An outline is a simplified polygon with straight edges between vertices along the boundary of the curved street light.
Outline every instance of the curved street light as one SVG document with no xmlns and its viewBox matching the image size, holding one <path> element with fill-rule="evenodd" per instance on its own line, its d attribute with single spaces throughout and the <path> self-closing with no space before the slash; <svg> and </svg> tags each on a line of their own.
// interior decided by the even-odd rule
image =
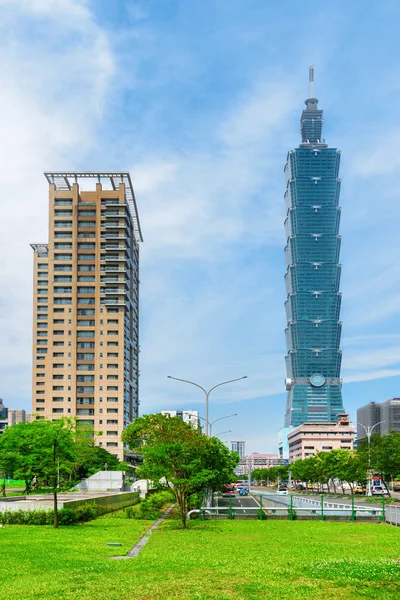
<svg viewBox="0 0 400 600">
<path fill-rule="evenodd" d="M 386 421 L 382 421 L 377 423 L 372 426 L 366 426 L 359 422 L 356 424 L 362 427 L 363 427 L 366 432 L 367 436 L 368 444 L 368 485 L 367 496 L 372 496 L 371 482 L 370 461 L 370 451 L 371 435 L 374 428 L 383 423 L 386 423 Z"/>
<path fill-rule="evenodd" d="M 206 423 L 206 428 L 209 427 L 209 433 L 208 437 L 212 437 L 211 432 L 212 434 L 212 427 L 215 422 L 228 418 L 236 416 L 238 416 L 238 413 L 234 413 L 234 414 L 229 415 L 218 418 L 212 421 L 211 423 L 207 421 L 206 420 L 204 417 L 198 416 L 198 418 L 205 421 Z"/>
<path fill-rule="evenodd" d="M 205 393 L 206 403 L 206 415 L 205 419 L 206 423 L 206 434 L 209 438 L 210 436 L 208 429 L 209 423 L 209 396 L 212 391 L 218 387 L 247 378 L 247 376 L 242 377 L 230 380 L 224 381 L 215 385 L 211 389 L 207 390 L 202 386 L 192 381 L 179 378 L 172 376 L 166 376 L 168 378 L 187 383 L 195 386 L 201 389 Z"/>
<path fill-rule="evenodd" d="M 231 433 L 232 430 L 226 430 L 228 431 L 219 432 L 219 433 L 214 435 L 213 437 L 217 437 L 222 435 L 224 434 Z"/>
</svg>

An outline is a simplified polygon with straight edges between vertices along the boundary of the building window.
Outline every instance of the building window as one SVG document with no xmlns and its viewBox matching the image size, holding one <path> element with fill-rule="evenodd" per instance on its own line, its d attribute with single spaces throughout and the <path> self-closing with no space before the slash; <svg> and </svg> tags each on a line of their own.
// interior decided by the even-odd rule
<svg viewBox="0 0 400 600">
<path fill-rule="evenodd" d="M 53 407 L 52 412 L 57 414 L 61 414 L 65 411 L 64 410 L 63 408 L 54 408 Z"/>
<path fill-rule="evenodd" d="M 93 242 L 82 242 L 78 243 L 78 250 L 82 249 L 89 250 L 95 250 L 95 243 Z"/>
<path fill-rule="evenodd" d="M 72 243 L 66 242 L 55 242 L 54 245 L 54 249 L 72 249 Z"/>
<path fill-rule="evenodd" d="M 116 442 L 107 442 L 107 447 L 117 447 L 118 445 L 118 443 Z"/>
<path fill-rule="evenodd" d="M 63 216 L 69 217 L 71 216 L 72 218 L 72 209 L 55 209 L 54 212 L 54 216 L 57 217 L 65 217 Z"/>
<path fill-rule="evenodd" d="M 54 271 L 71 271 L 72 269 L 71 265 L 54 265 Z"/>
<path fill-rule="evenodd" d="M 54 227 L 57 228 L 64 228 L 68 229 L 72 228 L 72 221 L 55 221 L 54 223 Z"/>
</svg>

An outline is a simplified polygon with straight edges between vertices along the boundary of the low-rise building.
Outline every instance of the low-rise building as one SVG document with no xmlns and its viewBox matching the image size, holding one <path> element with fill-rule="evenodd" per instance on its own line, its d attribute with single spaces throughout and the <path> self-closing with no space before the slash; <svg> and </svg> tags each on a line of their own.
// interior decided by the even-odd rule
<svg viewBox="0 0 400 600">
<path fill-rule="evenodd" d="M 285 465 L 287 461 L 284 459 L 279 458 L 278 454 L 269 454 L 257 453 L 255 452 L 240 459 L 240 462 L 238 466 L 235 470 L 236 475 L 241 475 L 248 474 L 249 470 L 259 469 L 273 467 L 271 466 Z"/>
<path fill-rule="evenodd" d="M 317 452 L 328 451 L 336 449 L 354 449 L 355 429 L 346 414 L 340 415 L 337 423 L 319 422 L 306 422 L 295 428 L 288 434 L 289 454 L 289 461 L 293 462 L 299 459 L 303 459 L 317 454 Z"/>
</svg>

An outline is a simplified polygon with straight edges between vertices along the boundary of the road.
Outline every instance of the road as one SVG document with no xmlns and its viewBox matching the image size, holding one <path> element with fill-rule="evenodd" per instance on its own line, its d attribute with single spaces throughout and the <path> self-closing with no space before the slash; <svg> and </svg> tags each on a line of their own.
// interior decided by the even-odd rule
<svg viewBox="0 0 400 600">
<path fill-rule="evenodd" d="M 239 508 L 244 510 L 237 511 L 246 516 L 252 516 L 256 514 L 259 507 L 258 502 L 251 496 L 240 496 L 237 494 L 231 497 L 232 499 L 232 508 L 235 509 Z M 215 507 L 222 507 L 229 508 L 230 504 L 230 497 L 215 497 L 214 502 Z"/>
<path fill-rule="evenodd" d="M 232 497 L 232 509 L 237 511 L 237 515 L 242 515 L 245 517 L 253 516 L 258 516 L 260 508 L 259 496 L 253 494 L 248 496 L 241 496 L 238 494 Z M 263 508 L 276 509 L 280 509 L 284 508 L 286 513 L 286 506 L 284 507 L 277 500 L 276 502 L 270 497 L 267 499 L 263 498 Z M 222 507 L 228 510 L 230 505 L 230 497 L 218 497 L 214 496 L 214 507 Z"/>
</svg>

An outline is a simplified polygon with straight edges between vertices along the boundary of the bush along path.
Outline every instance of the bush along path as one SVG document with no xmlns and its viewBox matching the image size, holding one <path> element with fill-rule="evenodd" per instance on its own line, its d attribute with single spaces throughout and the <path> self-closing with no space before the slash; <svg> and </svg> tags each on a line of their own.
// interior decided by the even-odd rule
<svg viewBox="0 0 400 600">
<path fill-rule="evenodd" d="M 162 515 L 148 530 L 132 548 L 127 555 L 119 556 L 111 556 L 110 558 L 117 560 L 124 559 L 135 558 L 146 544 L 149 540 L 151 535 L 169 515 L 175 506 L 173 503 Z"/>
</svg>

